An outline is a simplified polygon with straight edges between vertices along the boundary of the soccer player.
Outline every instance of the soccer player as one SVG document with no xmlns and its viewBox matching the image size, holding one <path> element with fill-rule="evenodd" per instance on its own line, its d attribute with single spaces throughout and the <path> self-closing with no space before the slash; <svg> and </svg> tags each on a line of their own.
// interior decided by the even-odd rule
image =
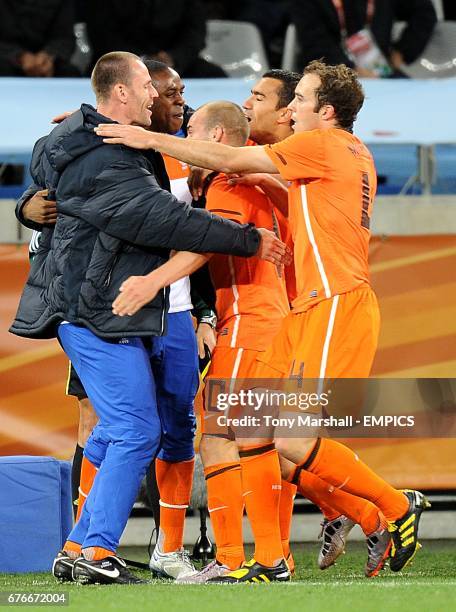
<svg viewBox="0 0 456 612">
<path fill-rule="evenodd" d="M 155 518 L 155 504 L 162 504 L 155 522 L 160 522 L 159 538 L 150 562 L 151 568 L 155 573 L 171 578 L 188 575 L 196 571 L 183 547 L 185 508 L 189 503 L 194 462 L 193 435 L 195 428 L 193 401 L 198 386 L 198 370 L 195 337 L 190 311 L 192 307 L 189 277 L 177 280 L 170 288 L 170 307 L 168 313 L 168 333 L 158 342 L 162 345 L 152 362 L 157 382 L 157 401 L 165 432 L 162 437 L 162 450 L 147 474 L 148 495 L 152 499 Z M 145 63 L 158 95 L 154 102 L 151 124 L 151 130 L 173 134 L 182 129 L 185 109 L 184 85 L 178 73 L 161 62 L 148 60 Z M 80 412 L 77 449 L 73 463 L 73 480 L 77 482 L 74 500 L 79 498 L 77 519 L 94 480 L 96 469 L 88 459 L 79 456 L 98 419 L 82 384 L 72 366 L 66 393 L 79 399 Z M 54 224 L 57 216 L 54 202 L 44 199 L 43 192 L 38 191 L 30 198 L 37 186 L 32 186 L 17 203 L 16 214 L 21 222 L 35 230 L 41 229 L 41 224 Z M 155 155 L 159 182 L 181 201 L 190 203 L 191 197 L 187 186 L 188 166 L 168 156 Z M 193 311 L 197 320 L 197 344 L 216 344 L 211 321 L 214 314 L 198 295 L 198 308 Z M 183 461 L 166 461 L 170 447 L 175 443 L 177 437 Z M 160 502 L 155 492 L 157 486 L 149 475 L 155 470 L 161 494 Z M 32 255 L 39 249 L 36 231 L 30 247 Z M 172 385 L 176 371 L 179 377 L 180 385 Z M 180 487 L 176 490 L 175 483 L 178 479 Z"/>
<path fill-rule="evenodd" d="M 166 331 L 167 292 L 160 293 L 139 316 L 126 320 L 112 315 L 110 305 L 122 281 L 133 273 L 145 274 L 165 261 L 171 248 L 232 253 L 243 256 L 259 255 L 278 265 L 286 258 L 286 248 L 271 231 L 236 224 L 181 203 L 156 183 L 153 159 L 125 147 L 106 149 L 92 130 L 100 121 L 111 120 L 149 126 L 154 98 L 158 97 L 146 67 L 134 53 L 114 52 L 99 59 L 92 76 L 98 109 L 85 105 L 38 143 L 34 150 L 32 165 L 35 183 L 48 185 L 55 191 L 59 214 L 54 228 L 43 232 L 39 247 L 10 332 L 21 336 L 40 338 L 58 337 L 75 367 L 99 417 L 99 423 L 87 441 L 85 453 L 98 471 L 82 512 L 59 558 L 83 554 L 73 565 L 73 576 L 82 582 L 137 582 L 115 553 L 145 470 L 159 447 L 162 429 L 156 403 L 154 375 L 149 360 L 159 347 L 154 340 Z"/>
<path fill-rule="evenodd" d="M 211 357 L 211 364 L 205 380 L 224 378 L 250 378 L 258 355 L 272 340 L 289 308 L 283 272 L 269 263 L 253 258 L 248 263 L 241 258 L 216 255 L 209 260 L 210 273 L 216 291 L 217 329 L 217 343 Z M 245 560 L 242 533 L 243 500 L 241 478 L 241 462 L 248 461 L 248 457 L 240 458 L 231 431 L 212 433 L 210 424 L 206 427 L 213 414 L 204 412 L 202 422 L 202 437 L 199 448 L 204 467 L 208 493 L 208 506 L 217 546 L 217 559 L 196 575 L 182 578 L 184 582 L 204 582 L 239 568 Z M 248 185 L 230 185 L 227 175 L 212 172 L 205 182 L 206 210 L 241 223 L 252 223 L 280 232 L 275 209 L 271 202 L 259 188 Z M 240 108 L 231 102 L 215 102 L 204 105 L 191 117 L 188 127 L 188 137 L 192 139 L 214 140 L 235 146 L 244 146 L 248 133 L 248 124 Z M 288 577 L 287 568 L 281 568 L 282 573 Z M 291 506 L 295 488 L 292 484 Z M 288 547 L 283 556 L 288 556 L 290 552 Z"/>
<path fill-rule="evenodd" d="M 99 126 L 97 133 L 112 144 L 120 143 L 139 148 L 155 148 L 194 165 L 231 173 L 279 172 L 284 179 L 291 182 L 289 189 L 289 216 L 294 238 L 294 258 L 297 281 L 297 297 L 272 345 L 260 359 L 261 364 L 256 373 L 258 377 L 357 378 L 369 376 L 377 344 L 379 327 L 378 304 L 369 283 L 368 264 L 369 223 L 376 186 L 376 177 L 372 157 L 361 141 L 353 135 L 353 124 L 364 100 L 364 94 L 355 73 L 345 66 L 327 66 L 320 62 L 312 62 L 306 68 L 290 105 L 295 134 L 281 142 L 263 147 L 230 147 L 219 143 L 197 142 L 188 143 L 130 126 Z M 331 439 L 276 438 L 275 443 L 279 452 L 297 467 L 289 477 L 296 482 L 304 469 L 334 486 L 375 503 L 386 517 L 393 541 L 390 564 L 392 571 L 400 571 L 418 551 L 418 527 L 420 516 L 427 503 L 423 495 L 415 491 L 398 491 L 374 473 L 347 447 Z M 221 582 L 250 582 L 262 572 L 268 572 L 281 564 L 283 555 L 278 518 L 280 491 L 280 469 L 278 457 L 271 454 L 256 466 L 256 480 L 268 482 L 267 503 L 249 515 L 256 542 L 261 539 L 265 526 L 269 526 L 269 552 L 272 562 L 261 569 L 254 559 L 242 569 L 220 578 Z"/>
<path fill-rule="evenodd" d="M 383 515 L 375 505 L 364 499 L 339 490 L 309 472 L 302 471 L 298 483 L 298 491 L 320 508 L 324 515 L 321 534 L 322 544 L 318 557 L 318 564 L 321 569 L 329 568 L 344 551 L 346 538 L 355 523 L 359 523 L 367 538 L 368 556 L 365 569 L 366 576 L 376 575 L 381 568 L 390 548 L 390 539 Z M 249 124 L 251 142 L 260 145 L 265 145 L 277 143 L 292 135 L 291 112 L 288 106 L 294 97 L 295 89 L 301 77 L 298 73 L 274 69 L 263 74 L 261 79 L 252 87 L 251 94 L 242 105 Z M 293 560 L 289 550 L 289 535 L 293 500 L 296 489 L 294 484 L 282 478 L 282 485 L 280 503 L 280 525 L 283 549 L 289 565 L 293 570 Z M 268 175 L 245 175 L 238 179 L 231 179 L 231 185 L 240 182 L 261 182 L 265 189 L 267 185 Z M 290 300 L 295 297 L 295 288 L 294 266 L 286 266 L 285 272 Z M 280 223 L 282 213 L 288 215 L 288 201 L 282 210 L 278 209 L 277 214 Z M 291 466 L 282 457 L 281 464 L 283 471 L 289 470 Z M 286 510 L 287 506 L 289 510 L 288 520 Z M 289 230 L 288 223 L 284 227 Z"/>
<path fill-rule="evenodd" d="M 190 292 L 190 278 L 186 276 L 172 284 L 170 288 L 167 335 L 158 341 L 161 345 L 151 364 L 157 380 L 157 403 L 163 426 L 162 447 L 155 462 L 155 470 L 160 497 L 160 523 L 158 540 L 149 563 L 151 569 L 156 575 L 168 578 L 185 577 L 197 572 L 183 547 L 183 535 L 186 509 L 189 503 L 193 478 L 194 456 L 193 440 L 195 428 L 193 404 L 199 381 L 197 353 L 197 343 L 211 343 L 214 333 L 211 325 L 206 322 L 213 314 L 208 308 L 193 310 L 198 323 L 196 339 L 191 317 L 192 299 Z M 146 59 L 145 63 L 158 96 L 154 103 L 151 121 L 151 130 L 169 134 L 179 133 L 183 126 L 185 105 L 184 86 L 179 73 L 161 62 Z M 164 154 L 163 159 L 172 194 L 181 201 L 190 204 L 191 198 L 187 184 L 188 166 Z M 175 447 L 180 449 L 180 460 L 176 461 L 176 451 L 169 453 Z"/>
</svg>

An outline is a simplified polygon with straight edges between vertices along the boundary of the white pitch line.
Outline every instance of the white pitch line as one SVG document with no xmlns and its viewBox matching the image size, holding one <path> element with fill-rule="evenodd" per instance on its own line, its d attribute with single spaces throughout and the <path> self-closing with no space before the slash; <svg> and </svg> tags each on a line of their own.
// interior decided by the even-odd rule
<svg viewBox="0 0 456 612">
<path fill-rule="evenodd" d="M 364 580 L 360 579 L 356 581 L 345 582 L 337 581 L 328 583 L 317 581 L 307 581 L 303 580 L 299 581 L 284 582 L 276 583 L 277 582 L 267 583 L 242 585 L 243 589 L 252 586 L 256 588 L 266 587 L 264 588 L 299 587 L 313 586 L 336 587 L 338 588 L 343 587 L 363 586 L 372 585 L 367 588 L 387 588 L 424 586 L 428 587 L 451 586 L 456 587 L 456 581 L 411 581 L 382 582 L 371 580 Z M 225 588 L 237 588 L 241 585 L 227 584 L 214 585 L 203 584 L 202 586 L 211 588 L 217 586 Z M 169 586 L 174 588 L 179 587 L 184 588 L 190 586 L 196 586 L 191 584 L 183 584 L 169 583 Z M 163 582 L 157 581 L 157 583 L 164 584 Z"/>
</svg>

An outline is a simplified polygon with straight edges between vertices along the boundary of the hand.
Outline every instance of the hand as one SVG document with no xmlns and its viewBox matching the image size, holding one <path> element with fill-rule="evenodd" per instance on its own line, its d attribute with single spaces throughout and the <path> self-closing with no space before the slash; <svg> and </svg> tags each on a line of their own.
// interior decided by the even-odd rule
<svg viewBox="0 0 456 612">
<path fill-rule="evenodd" d="M 19 56 L 18 61 L 25 75 L 30 76 L 36 76 L 36 57 L 34 53 L 28 52 L 24 52 Z"/>
<path fill-rule="evenodd" d="M 203 194 L 203 189 L 205 180 L 209 174 L 210 174 L 214 171 L 201 168 L 194 166 L 190 166 L 190 173 L 187 181 L 188 187 L 193 199 L 197 201 Z"/>
<path fill-rule="evenodd" d="M 393 68 L 398 71 L 401 71 L 404 67 L 404 59 L 402 53 L 396 50 L 391 51 L 390 59 L 390 63 Z"/>
<path fill-rule="evenodd" d="M 71 116 L 75 111 L 66 111 L 52 118 L 51 122 L 57 124 L 61 123 L 63 121 L 67 118 Z"/>
<path fill-rule="evenodd" d="M 205 355 L 205 347 L 206 345 L 211 355 L 216 345 L 216 336 L 215 331 L 212 326 L 207 323 L 199 323 L 196 334 L 198 349 L 198 354 L 201 359 L 204 359 Z"/>
<path fill-rule="evenodd" d="M 103 137 L 103 142 L 111 144 L 119 144 L 138 149 L 148 149 L 153 148 L 153 138 L 152 133 L 138 126 L 114 124 L 101 124 L 94 129 L 97 135 Z"/>
<path fill-rule="evenodd" d="M 275 233 L 269 230 L 262 228 L 257 228 L 257 230 L 260 234 L 261 238 L 260 246 L 257 255 L 262 259 L 270 262 L 276 265 L 289 265 L 292 260 L 292 253 L 288 246 L 278 239 Z"/>
<path fill-rule="evenodd" d="M 47 225 L 56 224 L 57 216 L 56 202 L 51 200 L 46 200 L 45 198 L 48 194 L 48 190 L 42 190 L 36 192 L 24 205 L 22 208 L 22 214 L 25 219 L 32 221 L 41 225 Z"/>
<path fill-rule="evenodd" d="M 261 183 L 263 182 L 265 176 L 268 176 L 263 173 L 254 173 L 248 174 L 243 175 L 237 174 L 228 174 L 228 185 L 234 185 L 241 184 L 246 185 L 257 186 L 261 187 Z"/>
<path fill-rule="evenodd" d="M 52 77 L 54 73 L 54 57 L 49 54 L 45 51 L 40 51 L 35 55 L 37 75 L 43 77 Z"/>
<path fill-rule="evenodd" d="M 122 283 L 119 289 L 119 294 L 113 303 L 112 308 L 113 314 L 120 316 L 132 316 L 143 306 L 154 298 L 160 288 L 155 285 L 153 272 L 146 276 L 132 276 Z"/>
</svg>

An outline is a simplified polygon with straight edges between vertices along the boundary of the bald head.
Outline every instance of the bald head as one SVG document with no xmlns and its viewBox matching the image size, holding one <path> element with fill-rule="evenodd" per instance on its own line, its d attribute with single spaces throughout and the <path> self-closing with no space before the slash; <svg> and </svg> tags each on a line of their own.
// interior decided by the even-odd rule
<svg viewBox="0 0 456 612">
<path fill-rule="evenodd" d="M 237 105 L 231 102 L 225 101 L 217 101 L 205 104 L 198 109 L 191 118 L 188 127 L 190 137 L 207 140 L 207 139 L 221 141 L 232 146 L 243 146 L 246 142 L 249 130 L 247 121 L 241 108 Z"/>
</svg>

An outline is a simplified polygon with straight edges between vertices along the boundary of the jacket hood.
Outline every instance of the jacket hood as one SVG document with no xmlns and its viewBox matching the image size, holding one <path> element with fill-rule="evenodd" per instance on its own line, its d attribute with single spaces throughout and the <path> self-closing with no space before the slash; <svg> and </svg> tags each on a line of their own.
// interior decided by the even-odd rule
<svg viewBox="0 0 456 612">
<path fill-rule="evenodd" d="M 114 121 L 100 114 L 91 106 L 82 103 L 81 108 L 53 129 L 50 134 L 37 142 L 32 156 L 31 173 L 36 182 L 43 184 L 42 179 L 49 189 L 56 186 L 58 177 L 72 161 L 92 150 L 105 145 L 100 137 L 94 132 L 94 128 L 100 123 L 115 123 Z"/>
</svg>

